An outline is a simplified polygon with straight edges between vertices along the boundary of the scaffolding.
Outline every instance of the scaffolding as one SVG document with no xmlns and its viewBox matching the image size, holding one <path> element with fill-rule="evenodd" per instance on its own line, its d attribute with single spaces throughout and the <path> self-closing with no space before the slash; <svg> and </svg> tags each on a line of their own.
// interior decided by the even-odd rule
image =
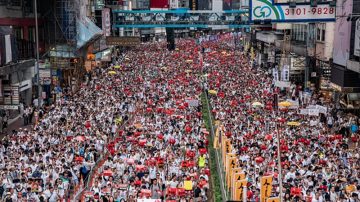
<svg viewBox="0 0 360 202">
<path fill-rule="evenodd" d="M 76 16 L 75 1 L 73 0 L 56 0 L 56 7 L 55 16 L 58 26 L 61 30 L 61 32 L 64 38 L 67 42 L 69 44 L 74 44 L 76 41 Z"/>
</svg>

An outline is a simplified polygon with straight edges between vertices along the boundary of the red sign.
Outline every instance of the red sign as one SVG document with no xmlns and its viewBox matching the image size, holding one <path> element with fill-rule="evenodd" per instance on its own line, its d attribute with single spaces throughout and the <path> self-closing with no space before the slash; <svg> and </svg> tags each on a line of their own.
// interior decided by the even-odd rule
<svg viewBox="0 0 360 202">
<path fill-rule="evenodd" d="M 169 6 L 169 0 L 150 0 L 150 8 L 168 8 Z"/>
</svg>

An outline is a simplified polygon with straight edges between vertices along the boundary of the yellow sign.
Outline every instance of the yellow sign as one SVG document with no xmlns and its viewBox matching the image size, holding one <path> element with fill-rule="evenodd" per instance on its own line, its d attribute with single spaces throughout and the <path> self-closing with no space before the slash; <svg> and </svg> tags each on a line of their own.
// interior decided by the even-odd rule
<svg viewBox="0 0 360 202">
<path fill-rule="evenodd" d="M 280 202 L 280 197 L 271 197 L 273 198 L 269 198 L 265 201 L 268 202 Z"/>
<path fill-rule="evenodd" d="M 236 181 L 245 179 L 245 177 L 246 177 L 244 172 L 239 172 L 241 173 L 235 173 L 234 176 L 234 180 L 236 180 Z"/>
<path fill-rule="evenodd" d="M 224 169 L 225 167 L 225 172 L 228 173 L 229 172 L 228 169 L 229 161 L 228 163 L 229 159 L 230 158 L 235 157 L 235 154 L 230 153 L 226 153 L 225 160 L 224 158 L 225 165 Z"/>
<path fill-rule="evenodd" d="M 265 202 L 267 198 L 269 198 L 271 194 L 272 190 L 272 184 L 273 176 L 263 176 L 265 177 L 261 177 L 260 183 L 261 181 L 260 194 L 260 202 Z"/>
<path fill-rule="evenodd" d="M 218 149 L 219 147 L 219 139 L 220 127 L 217 127 L 215 134 L 215 136 L 213 144 L 214 149 Z"/>
<path fill-rule="evenodd" d="M 224 158 L 225 162 L 223 163 L 226 163 L 226 154 L 231 153 L 232 149 L 231 140 L 230 140 L 226 138 L 225 143 L 225 147 L 223 151 L 224 152 L 226 153 L 222 154 L 225 156 L 225 160 Z M 226 164 L 223 165 L 226 166 Z M 225 135 L 224 137 L 226 137 Z"/>
<path fill-rule="evenodd" d="M 225 159 L 227 151 L 226 153 L 226 145 L 227 137 L 224 135 L 222 135 L 221 138 L 221 144 L 222 158 L 224 168 L 226 164 L 226 159 Z"/>
<path fill-rule="evenodd" d="M 239 180 L 241 181 L 237 181 L 235 184 L 235 192 L 233 200 L 241 200 L 243 192 L 243 187 L 246 186 L 247 186 L 247 180 Z"/>
<path fill-rule="evenodd" d="M 230 184 L 231 188 L 230 186 L 231 194 L 232 198 L 234 198 L 235 192 L 235 185 L 236 181 L 239 181 L 245 179 L 245 173 L 243 173 L 243 178 L 242 178 L 238 175 L 236 179 L 236 174 L 240 174 L 242 172 L 242 168 L 232 168 L 234 169 L 230 169 L 230 176 L 231 176 L 230 180 L 231 182 Z"/>
<path fill-rule="evenodd" d="M 231 181 L 230 178 L 231 180 L 231 175 L 230 170 L 236 167 L 236 159 L 238 158 L 234 157 L 228 157 L 227 160 L 226 175 L 227 188 L 229 189 L 231 185 L 230 186 Z"/>
<path fill-rule="evenodd" d="M 236 180 L 235 178 L 235 174 L 239 173 L 243 170 L 240 168 L 231 168 L 230 171 L 229 176 L 228 174 L 229 178 L 228 180 L 230 181 L 230 187 L 233 187 Z"/>
</svg>

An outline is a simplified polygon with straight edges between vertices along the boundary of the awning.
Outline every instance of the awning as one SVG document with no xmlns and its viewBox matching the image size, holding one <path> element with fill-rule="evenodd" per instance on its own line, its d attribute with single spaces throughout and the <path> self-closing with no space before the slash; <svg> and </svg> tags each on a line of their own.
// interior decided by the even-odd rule
<svg viewBox="0 0 360 202">
<path fill-rule="evenodd" d="M 94 40 L 95 40 L 102 35 L 102 30 L 93 23 L 88 17 L 84 17 L 82 20 L 78 19 L 76 23 L 77 27 L 77 49 L 79 49 Z"/>
</svg>

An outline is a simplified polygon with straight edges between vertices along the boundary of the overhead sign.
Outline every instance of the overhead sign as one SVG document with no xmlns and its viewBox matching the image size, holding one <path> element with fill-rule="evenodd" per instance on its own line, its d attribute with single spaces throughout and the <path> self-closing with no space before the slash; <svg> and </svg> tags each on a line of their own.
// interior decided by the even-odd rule
<svg viewBox="0 0 360 202">
<path fill-rule="evenodd" d="M 290 4 L 282 4 L 284 3 L 279 4 L 275 3 L 271 0 L 250 0 L 250 21 L 261 21 L 268 20 L 272 22 L 314 22 L 319 21 L 317 22 L 328 21 L 335 21 L 335 7 L 330 6 L 329 3 L 323 4 L 318 3 L 317 7 L 311 7 L 309 3 L 297 3 L 294 8 L 290 8 Z"/>
<path fill-rule="evenodd" d="M 106 45 L 110 45 L 125 46 L 135 46 L 140 44 L 140 42 L 141 42 L 139 37 L 106 37 Z"/>
</svg>

